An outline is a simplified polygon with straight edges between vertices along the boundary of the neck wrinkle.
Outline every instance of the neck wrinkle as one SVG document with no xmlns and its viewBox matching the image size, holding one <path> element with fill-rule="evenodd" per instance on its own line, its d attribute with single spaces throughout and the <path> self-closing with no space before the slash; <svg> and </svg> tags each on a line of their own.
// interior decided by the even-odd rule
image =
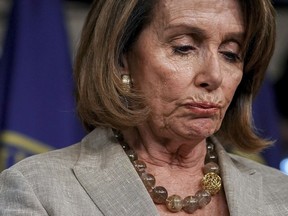
<svg viewBox="0 0 288 216">
<path fill-rule="evenodd" d="M 206 153 L 206 141 L 205 139 L 200 142 L 187 142 L 183 141 L 177 142 L 168 141 L 160 142 L 156 139 L 153 139 L 150 135 L 145 132 L 139 130 L 139 129 L 135 128 L 123 131 L 124 138 L 131 148 L 133 148 L 137 153 L 139 159 L 145 161 L 146 163 L 155 167 L 162 167 L 170 169 L 172 171 L 186 170 L 190 172 L 193 170 L 197 172 L 202 172 L 203 167 Z"/>
</svg>

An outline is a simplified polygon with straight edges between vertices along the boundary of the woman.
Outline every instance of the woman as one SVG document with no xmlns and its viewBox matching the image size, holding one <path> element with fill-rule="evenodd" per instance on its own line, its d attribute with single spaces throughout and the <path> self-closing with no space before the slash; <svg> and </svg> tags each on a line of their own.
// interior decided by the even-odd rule
<svg viewBox="0 0 288 216">
<path fill-rule="evenodd" d="M 258 151 L 271 143 L 256 136 L 251 121 L 251 101 L 261 83 L 274 47 L 274 12 L 269 0 L 240 1 L 232 0 L 160 0 L 156 1 L 138 0 L 99 0 L 94 2 L 85 24 L 75 66 L 75 78 L 77 82 L 77 101 L 79 114 L 86 127 L 91 133 L 80 143 L 67 148 L 26 159 L 1 174 L 1 184 L 0 213 L 6 215 L 164 215 L 287 215 L 288 188 L 285 184 L 288 178 L 278 171 L 240 157 L 228 155 L 218 140 L 248 151 Z"/>
</svg>

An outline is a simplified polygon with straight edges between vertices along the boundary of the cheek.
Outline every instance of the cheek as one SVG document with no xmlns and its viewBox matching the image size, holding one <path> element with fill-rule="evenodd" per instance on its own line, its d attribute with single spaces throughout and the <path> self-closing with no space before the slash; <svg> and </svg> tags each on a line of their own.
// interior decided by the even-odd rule
<svg viewBox="0 0 288 216">
<path fill-rule="evenodd" d="M 182 78 L 181 74 L 177 68 L 173 65 L 169 64 L 164 61 L 158 60 L 162 63 L 152 62 L 148 65 L 142 64 L 137 68 L 140 70 L 134 70 L 133 77 L 132 76 L 134 83 L 134 87 L 139 90 L 145 95 L 149 98 L 159 97 L 166 101 L 169 101 L 175 99 L 180 96 L 182 91 L 184 87 L 184 83 L 183 80 L 187 80 L 187 78 Z"/>
<path fill-rule="evenodd" d="M 238 72 L 240 73 L 236 74 L 225 81 L 226 83 L 225 87 L 223 87 L 223 90 L 224 96 L 227 102 L 227 105 L 225 111 L 225 113 L 227 109 L 230 104 L 239 85 L 242 79 L 242 72 Z"/>
<path fill-rule="evenodd" d="M 241 66 L 233 66 L 225 68 L 226 70 L 225 75 L 223 79 L 223 87 L 224 85 L 227 89 L 226 93 L 234 95 L 235 92 L 242 79 L 243 75 L 243 72 L 242 63 Z"/>
</svg>

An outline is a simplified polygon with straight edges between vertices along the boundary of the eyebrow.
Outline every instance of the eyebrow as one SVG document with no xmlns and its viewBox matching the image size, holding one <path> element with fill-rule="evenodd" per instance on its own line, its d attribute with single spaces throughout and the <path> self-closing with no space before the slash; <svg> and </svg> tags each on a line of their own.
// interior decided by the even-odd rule
<svg viewBox="0 0 288 216">
<path fill-rule="evenodd" d="M 180 25 L 176 24 L 178 25 L 169 25 L 163 29 L 165 30 L 163 31 L 167 31 L 169 32 L 171 30 L 180 29 L 184 29 L 188 32 L 187 33 L 189 32 L 189 34 L 194 36 L 196 40 L 200 39 L 199 40 L 207 39 L 208 38 L 208 34 L 203 29 L 193 26 L 185 24 L 178 24 Z"/>
<path fill-rule="evenodd" d="M 209 38 L 209 36 L 205 30 L 195 26 L 192 26 L 188 24 L 182 24 L 178 25 L 169 25 L 163 29 L 165 30 L 163 31 L 168 31 L 173 29 L 187 29 L 187 32 L 191 35 L 197 40 L 201 41 Z M 229 42 L 229 41 L 237 43 L 240 47 L 244 39 L 244 32 L 240 31 L 242 32 L 229 32 L 223 36 L 223 42 Z"/>
<path fill-rule="evenodd" d="M 241 47 L 243 43 L 244 39 L 244 32 L 232 32 L 230 33 L 229 33 L 224 36 L 224 41 L 222 42 L 234 42 L 236 43 Z"/>
</svg>

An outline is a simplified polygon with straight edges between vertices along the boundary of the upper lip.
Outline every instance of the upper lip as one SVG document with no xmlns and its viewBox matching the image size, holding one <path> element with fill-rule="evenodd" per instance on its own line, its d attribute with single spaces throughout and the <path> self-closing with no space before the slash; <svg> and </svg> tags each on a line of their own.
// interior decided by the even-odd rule
<svg viewBox="0 0 288 216">
<path fill-rule="evenodd" d="M 183 104 L 186 106 L 199 107 L 197 108 L 207 109 L 220 108 L 222 107 L 218 104 L 207 102 L 191 102 Z"/>
</svg>

